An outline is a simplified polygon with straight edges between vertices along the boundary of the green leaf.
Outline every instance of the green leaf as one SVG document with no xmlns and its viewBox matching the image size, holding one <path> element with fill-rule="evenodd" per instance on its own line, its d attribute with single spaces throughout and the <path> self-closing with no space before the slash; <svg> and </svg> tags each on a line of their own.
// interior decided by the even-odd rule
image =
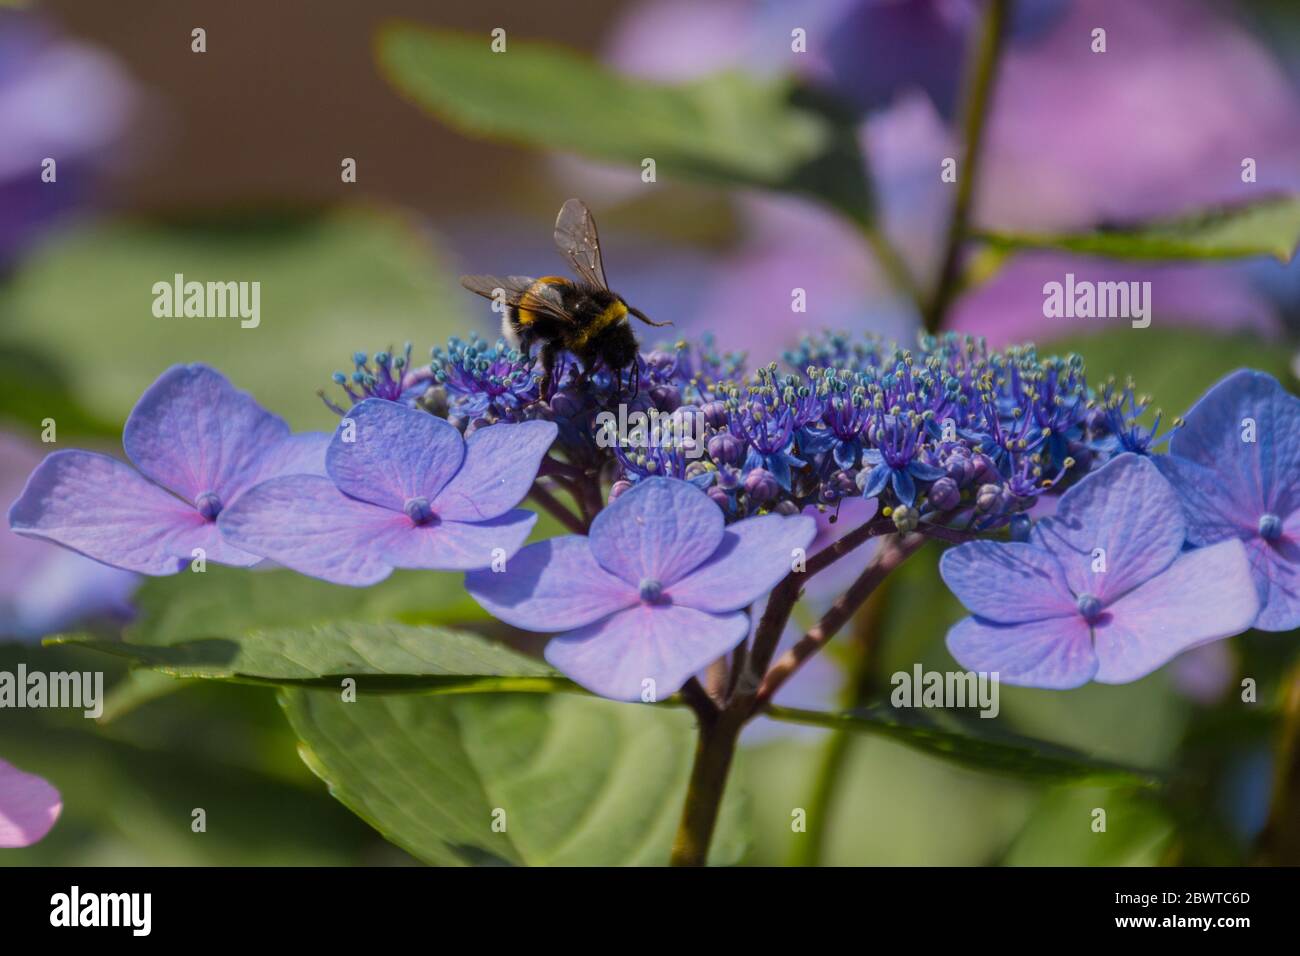
<svg viewBox="0 0 1300 956">
<path fill-rule="evenodd" d="M 43 245 L 0 290 L 0 319 L 6 344 L 52 358 L 70 389 L 65 408 L 52 408 L 63 438 L 63 415 L 90 408 L 95 418 L 73 430 L 87 431 L 102 420 L 111 422 L 114 440 L 139 395 L 164 369 L 178 362 L 207 361 L 299 429 L 333 430 L 338 419 L 321 404 L 317 389 L 332 390 L 331 373 L 350 369 L 350 357 L 357 349 L 371 353 L 416 338 L 414 360 L 422 362 L 429 348 L 468 326 L 465 297 L 439 265 L 440 250 L 403 217 L 368 208 L 279 218 L 239 216 L 213 221 L 160 222 L 117 221 L 77 230 Z M 194 281 L 260 281 L 260 325 L 242 329 L 238 319 L 154 317 L 152 285 L 172 280 L 177 272 Z"/>
<path fill-rule="evenodd" d="M 978 866 L 996 859 L 1019 830 L 1038 793 L 1016 779 L 972 772 L 884 738 L 852 736 L 837 775 L 837 788 L 820 829 L 825 838 L 820 861 L 827 866 Z M 747 748 L 741 772 L 750 798 L 754 849 L 745 862 L 761 866 L 786 866 L 820 830 L 810 818 L 806 831 L 792 828 L 792 808 L 806 808 L 811 818 L 811 792 L 821 761 L 825 735 L 802 729 L 800 739 L 772 740 Z"/>
<path fill-rule="evenodd" d="M 1230 259 L 1270 255 L 1285 263 L 1291 260 L 1300 244 L 1300 197 L 1276 196 L 1253 203 L 1215 209 L 1171 220 L 1081 234 L 1036 234 L 993 232 L 981 233 L 976 237 L 997 248 L 1007 250 L 1052 249 L 1118 259 L 1149 260 L 1187 260 Z"/>
<path fill-rule="evenodd" d="M 368 687 L 398 690 L 429 689 L 457 692 L 516 689 L 529 692 L 562 690 L 570 686 L 544 664 L 477 635 L 443 629 L 379 623 L 343 622 L 304 627 L 251 631 L 237 636 L 204 638 L 165 645 L 135 644 L 75 636 L 59 636 L 47 644 L 73 644 L 114 654 L 178 678 L 229 679 L 278 684 L 299 683 L 337 686 L 343 677 L 391 679 L 371 682 Z M 496 678 L 522 678 L 504 683 Z"/>
<path fill-rule="evenodd" d="M 773 706 L 765 712 L 771 719 L 887 737 L 932 755 L 973 769 L 1042 782 L 1107 782 L 1150 787 L 1157 783 L 1156 776 L 1146 771 L 1092 758 L 1080 752 L 1044 741 L 1002 732 L 981 725 L 982 718 L 962 718 L 946 714 L 944 722 L 924 711 L 902 711 L 883 705 L 836 714 Z"/>
<path fill-rule="evenodd" d="M 1159 864 L 1165 848 L 1176 832 L 1169 814 L 1146 793 L 1107 789 L 1079 788 L 1051 791 L 1044 795 L 1010 849 L 1004 863 L 1008 865 L 1043 866 L 1150 866 Z M 1093 829 L 1102 822 L 1098 810 L 1105 811 L 1104 830 Z"/>
<path fill-rule="evenodd" d="M 461 575 L 400 570 L 370 589 L 335 585 L 286 570 L 256 571 L 212 565 L 203 574 L 187 573 L 145 580 L 133 598 L 138 618 L 126 629 L 125 640 L 135 644 L 172 644 L 213 637 L 238 638 L 254 630 L 298 627 L 346 620 L 351 621 L 446 625 L 486 620 L 488 615 L 464 591 Z"/>
<path fill-rule="evenodd" d="M 397 22 L 382 28 L 376 38 L 376 57 L 385 76 L 406 98 L 467 135 L 499 139 L 528 146 L 573 152 L 599 160 L 637 165 L 653 157 L 660 179 L 691 178 L 731 185 L 749 185 L 803 192 L 822 198 L 860 220 L 868 214 L 870 200 L 852 123 L 836 107 L 783 80 L 762 79 L 740 72 L 719 73 L 691 83 L 668 85 L 631 78 L 563 48 L 510 38 L 507 54 L 493 53 L 489 38 Z"/>
<path fill-rule="evenodd" d="M 110 421 L 81 404 L 73 395 L 72 383 L 67 380 L 64 370 L 37 351 L 11 341 L 7 338 L 0 342 L 0 379 L 7 383 L 0 393 L 0 419 L 34 435 L 43 429 L 43 423 L 47 418 L 55 420 L 59 439 L 90 439 L 117 443 L 120 439 L 122 423 Z"/>
<path fill-rule="evenodd" d="M 354 703 L 343 703 L 335 692 L 285 689 L 280 700 L 301 740 L 301 756 L 337 798 L 394 843 L 426 862 L 439 865 L 666 865 L 682 805 L 693 752 L 692 719 L 684 711 L 564 695 L 456 698 L 363 695 Z M 733 783 L 725 800 L 711 863 L 734 863 L 743 854 L 742 805 Z M 504 823 L 504 832 L 493 831 L 494 819 Z"/>
</svg>

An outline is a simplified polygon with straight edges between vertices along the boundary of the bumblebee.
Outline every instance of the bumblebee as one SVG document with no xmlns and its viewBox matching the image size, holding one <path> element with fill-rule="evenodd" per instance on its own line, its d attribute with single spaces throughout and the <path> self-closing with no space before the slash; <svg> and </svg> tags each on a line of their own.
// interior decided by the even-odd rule
<svg viewBox="0 0 1300 956">
<path fill-rule="evenodd" d="M 465 289 L 503 304 L 502 335 L 512 346 L 531 356 L 534 343 L 541 342 L 542 376 L 539 395 L 548 397 L 559 353 L 565 349 L 582 361 L 585 376 L 601 363 L 614 375 L 616 393 L 621 390 L 623 370 L 632 367 L 632 395 L 639 389 L 638 343 L 630 327 L 629 315 L 655 328 L 672 324 L 653 321 L 609 289 L 605 276 L 596 224 L 588 207 L 579 199 L 570 199 L 562 206 L 555 223 L 554 240 L 577 279 L 549 275 L 538 278 L 521 276 L 465 275 L 460 280 Z"/>
</svg>

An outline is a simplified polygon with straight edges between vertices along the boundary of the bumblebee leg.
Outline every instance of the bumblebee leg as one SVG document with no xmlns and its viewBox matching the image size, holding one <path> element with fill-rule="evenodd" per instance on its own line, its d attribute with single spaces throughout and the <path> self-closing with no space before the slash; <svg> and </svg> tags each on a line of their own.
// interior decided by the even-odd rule
<svg viewBox="0 0 1300 956">
<path fill-rule="evenodd" d="M 554 372 L 557 354 L 557 349 L 550 343 L 544 343 L 541 349 L 542 375 L 539 381 L 539 400 L 545 401 L 549 399 L 554 377 Z"/>
<path fill-rule="evenodd" d="M 671 321 L 657 322 L 650 319 L 642 312 L 638 309 L 629 307 L 628 309 L 629 313 L 644 323 L 654 327 L 661 327 L 670 326 L 673 324 Z"/>
</svg>

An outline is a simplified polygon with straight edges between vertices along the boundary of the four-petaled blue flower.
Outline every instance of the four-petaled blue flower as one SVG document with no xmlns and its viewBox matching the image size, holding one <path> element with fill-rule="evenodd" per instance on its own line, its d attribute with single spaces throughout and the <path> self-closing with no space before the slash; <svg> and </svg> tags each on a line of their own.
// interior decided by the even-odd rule
<svg viewBox="0 0 1300 956">
<path fill-rule="evenodd" d="M 539 421 L 481 427 L 466 441 L 454 426 L 432 414 L 381 399 L 366 399 L 350 410 L 330 443 L 326 457 L 327 477 L 295 475 L 264 482 L 220 515 L 219 528 L 232 544 L 308 575 L 345 585 L 366 586 L 386 578 L 394 568 L 462 570 L 484 567 L 519 550 L 532 528 L 537 515 L 515 508 L 529 492 L 542 459 L 557 434 L 554 423 Z"/>
<path fill-rule="evenodd" d="M 1300 399 L 1288 393 L 1273 376 L 1253 370 L 1238 370 L 1211 388 L 1188 413 L 1184 427 L 1173 435 L 1168 456 L 1156 460 L 1182 500 L 1191 544 L 1199 546 L 1232 539 L 1245 541 L 1262 608 L 1255 626 L 1261 630 L 1286 631 L 1300 626 Z"/>
<path fill-rule="evenodd" d="M 1187 528 L 1177 496 L 1150 459 L 1125 452 L 1063 494 L 1054 517 L 1036 523 L 1028 542 L 969 541 L 945 553 L 940 566 L 943 580 L 973 615 L 957 623 L 947 634 L 947 646 L 963 668 L 996 673 L 1007 683 L 1054 689 L 1073 688 L 1090 681 L 1125 683 L 1143 677 L 1190 647 L 1240 633 L 1250 627 L 1260 607 L 1244 545 L 1235 538 L 1183 553 Z"/>
<path fill-rule="evenodd" d="M 106 455 L 80 450 L 57 451 L 47 456 L 31 475 L 23 492 L 8 512 L 10 528 L 18 534 L 48 540 L 110 565 L 150 575 L 175 574 L 201 552 L 206 561 L 249 567 L 262 559 L 222 539 L 216 523 L 218 516 L 256 484 L 279 475 L 323 474 L 328 433 L 290 434 L 290 427 L 207 365 L 173 366 L 144 392 L 125 424 L 123 439 L 124 452 L 136 468 Z"/>
<path fill-rule="evenodd" d="M 587 536 L 565 536 L 530 545 L 509 561 L 505 572 L 476 571 L 466 575 L 466 589 L 494 616 L 525 631 L 560 632 L 545 648 L 546 660 L 577 682 L 601 696 L 624 700 L 667 698 L 697 672 L 738 645 L 749 634 L 749 619 L 742 609 L 769 592 L 791 569 L 795 549 L 807 549 L 817 532 L 812 518 L 770 515 L 746 519 L 725 527 L 722 512 L 705 493 L 686 482 L 663 477 L 641 480 L 596 517 Z"/>
</svg>

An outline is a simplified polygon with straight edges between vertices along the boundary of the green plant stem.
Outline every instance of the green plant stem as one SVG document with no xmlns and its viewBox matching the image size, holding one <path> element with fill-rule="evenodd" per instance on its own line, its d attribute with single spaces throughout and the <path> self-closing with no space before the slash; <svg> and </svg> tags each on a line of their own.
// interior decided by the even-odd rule
<svg viewBox="0 0 1300 956">
<path fill-rule="evenodd" d="M 962 248 L 967 236 L 979 174 L 980 162 L 991 97 L 1002 49 L 1011 0 L 990 0 L 986 8 L 966 86 L 962 123 L 964 150 L 955 203 L 950 218 L 939 272 L 934 290 L 923 316 L 925 330 L 932 333 L 939 331 L 958 287 Z"/>
<path fill-rule="evenodd" d="M 796 843 L 793 864 L 799 866 L 820 866 L 826 846 L 827 825 L 833 812 L 844 765 L 851 745 L 851 734 L 840 728 L 832 732 L 824 744 L 807 813 L 807 830 L 803 839 Z M 864 704 L 871 693 L 881 634 L 881 623 L 887 606 L 889 590 L 881 578 L 880 587 L 873 592 L 854 617 L 852 662 L 844 695 L 845 709 L 852 710 Z M 901 555 L 894 567 L 913 551 L 904 552 L 901 546 L 889 549 Z"/>
<path fill-rule="evenodd" d="M 685 804 L 674 844 L 672 864 L 676 866 L 705 865 L 740 730 L 760 709 L 784 678 L 771 685 L 754 677 L 766 673 L 777 643 L 800 592 L 804 577 L 825 567 L 873 535 L 893 526 L 890 518 L 883 521 L 889 523 L 868 522 L 809 560 L 804 572 L 793 572 L 773 590 L 758 626 L 745 674 L 736 686 L 735 692 L 715 716 L 698 707 L 699 735 Z M 900 538 L 891 534 L 884 543 L 878 556 L 806 636 L 814 635 L 819 647 L 838 632 L 894 567 L 928 540 L 918 533 Z M 763 687 L 769 686 L 768 697 L 762 696 Z M 787 678 L 796 664 L 783 673 Z"/>
<path fill-rule="evenodd" d="M 586 534 L 588 529 L 586 523 L 571 511 L 544 486 L 539 482 L 534 482 L 529 494 L 534 501 L 563 524 L 570 531 L 577 534 Z"/>
<path fill-rule="evenodd" d="M 809 657 L 816 653 L 828 643 L 895 569 L 928 540 L 921 533 L 913 533 L 902 537 L 891 536 L 884 541 L 877 556 L 849 588 L 831 607 L 815 626 L 767 672 L 755 700 L 755 706 L 761 708 Z"/>
<path fill-rule="evenodd" d="M 682 817 L 672 846 L 671 866 L 706 866 L 708 854 L 733 760 L 739 735 L 745 721 L 738 711 L 723 711 L 714 718 L 702 720 Z"/>
</svg>

